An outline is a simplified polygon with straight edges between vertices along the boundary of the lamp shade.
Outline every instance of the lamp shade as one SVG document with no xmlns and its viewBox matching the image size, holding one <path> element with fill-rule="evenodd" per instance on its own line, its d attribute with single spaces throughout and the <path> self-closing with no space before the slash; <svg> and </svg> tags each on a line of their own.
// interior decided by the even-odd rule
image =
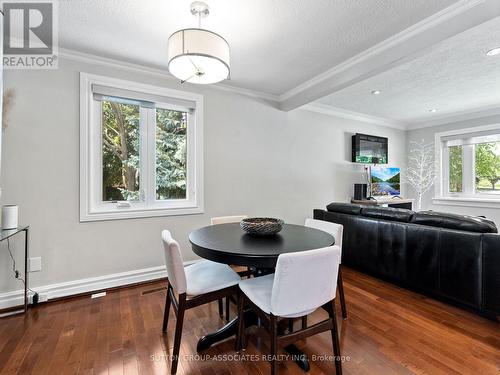
<svg viewBox="0 0 500 375">
<path fill-rule="evenodd" d="M 216 33 L 202 29 L 184 29 L 176 32 L 171 35 L 168 41 L 168 68 L 171 74 L 182 81 L 187 82 L 201 84 L 212 84 L 223 80 L 229 77 L 230 68 L 229 45 L 226 40 Z"/>
</svg>

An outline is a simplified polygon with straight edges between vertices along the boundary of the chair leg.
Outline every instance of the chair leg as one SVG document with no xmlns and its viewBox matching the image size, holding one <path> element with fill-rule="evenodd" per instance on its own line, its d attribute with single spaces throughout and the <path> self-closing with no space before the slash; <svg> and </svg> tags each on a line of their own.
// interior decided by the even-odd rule
<svg viewBox="0 0 500 375">
<path fill-rule="evenodd" d="M 343 283 L 340 264 L 339 266 L 337 283 L 338 287 L 340 300 L 342 313 L 342 317 L 344 320 L 347 319 L 347 315 L 345 299 L 344 292 Z"/>
<path fill-rule="evenodd" d="M 219 315 L 222 319 L 223 317 L 223 302 L 222 298 L 218 300 L 218 305 Z"/>
<path fill-rule="evenodd" d="M 306 329 L 307 327 L 307 316 L 303 316 L 302 319 L 302 329 Z"/>
<path fill-rule="evenodd" d="M 337 321 L 335 302 L 335 300 L 332 300 L 330 310 L 330 318 L 332 319 L 333 327 L 331 330 L 333 348 L 335 359 L 336 375 L 342 375 L 341 358 L 340 344 L 339 341 Z"/>
<path fill-rule="evenodd" d="M 228 295 L 225 299 L 226 317 L 226 321 L 229 322 L 230 318 L 230 298 Z"/>
<path fill-rule="evenodd" d="M 238 295 L 238 327 L 236 341 L 235 350 L 238 352 L 245 348 L 246 343 L 245 342 L 245 333 L 244 310 L 244 302 L 245 297 L 241 291 Z"/>
<path fill-rule="evenodd" d="M 175 374 L 177 370 L 182 333 L 184 316 L 186 304 L 186 294 L 184 293 L 179 295 L 177 320 L 176 325 L 174 344 L 171 370 L 171 374 Z"/>
<path fill-rule="evenodd" d="M 164 316 L 163 323 L 162 332 L 166 332 L 168 324 L 169 314 L 171 302 L 170 293 L 170 283 L 167 288 L 166 301 L 165 300 Z"/>
<path fill-rule="evenodd" d="M 278 331 L 277 322 L 277 317 L 271 314 L 270 317 L 270 327 L 271 349 L 271 375 L 277 375 L 278 371 L 277 352 L 277 334 L 278 336 L 277 329 Z"/>
</svg>

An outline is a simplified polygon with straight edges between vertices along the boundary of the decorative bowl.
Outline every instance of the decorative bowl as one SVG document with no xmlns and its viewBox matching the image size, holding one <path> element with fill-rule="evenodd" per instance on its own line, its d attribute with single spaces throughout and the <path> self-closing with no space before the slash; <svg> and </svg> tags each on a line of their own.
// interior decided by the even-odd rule
<svg viewBox="0 0 500 375">
<path fill-rule="evenodd" d="M 240 226 L 243 230 L 249 234 L 257 236 L 267 236 L 274 235 L 281 231 L 283 227 L 284 221 L 280 219 L 274 218 L 245 218 L 240 222 Z"/>
</svg>

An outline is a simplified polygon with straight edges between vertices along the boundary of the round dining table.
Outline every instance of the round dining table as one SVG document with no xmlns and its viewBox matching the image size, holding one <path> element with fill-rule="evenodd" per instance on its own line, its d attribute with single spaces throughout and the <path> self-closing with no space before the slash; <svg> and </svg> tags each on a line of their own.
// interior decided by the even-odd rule
<svg viewBox="0 0 500 375">
<path fill-rule="evenodd" d="M 300 225 L 284 224 L 282 229 L 278 234 L 269 236 L 256 236 L 245 233 L 240 227 L 239 223 L 228 223 L 203 227 L 192 232 L 189 237 L 194 253 L 203 258 L 217 262 L 227 264 L 259 268 L 275 268 L 279 254 L 316 249 L 333 245 L 335 241 L 333 236 L 326 232 L 313 228 Z"/>
<path fill-rule="evenodd" d="M 304 251 L 331 246 L 335 243 L 334 237 L 328 233 L 317 229 L 300 225 L 284 224 L 282 229 L 278 234 L 270 236 L 256 236 L 245 233 L 240 227 L 239 223 L 228 223 L 208 226 L 195 230 L 188 236 L 194 253 L 203 258 L 216 262 L 232 265 L 245 266 L 255 270 L 257 275 L 273 272 L 274 267 L 280 254 L 294 252 Z M 201 337 L 196 348 L 199 353 L 215 344 L 232 336 L 237 333 L 237 317 L 217 331 Z M 284 349 L 295 357 L 298 365 L 306 371 L 309 371 L 309 364 L 306 356 L 293 345 L 290 345 Z M 257 324 L 258 320 L 255 314 L 250 310 L 245 312 L 244 318 L 246 327 Z"/>
</svg>

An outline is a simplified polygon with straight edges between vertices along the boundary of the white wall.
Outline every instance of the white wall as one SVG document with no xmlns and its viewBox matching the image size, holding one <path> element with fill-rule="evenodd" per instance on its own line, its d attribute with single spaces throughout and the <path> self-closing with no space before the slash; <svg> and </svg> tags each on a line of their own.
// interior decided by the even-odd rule
<svg viewBox="0 0 500 375">
<path fill-rule="evenodd" d="M 313 210 L 335 200 L 345 201 L 351 197 L 353 181 L 361 181 L 362 168 L 350 163 L 350 137 L 355 131 L 389 137 L 391 163 L 396 166 L 404 164 L 405 132 L 398 130 L 375 126 L 301 110 L 286 113 L 278 110 L 260 100 L 209 87 L 184 85 L 146 73 L 142 74 L 105 66 L 60 60 L 60 69 L 53 71 L 6 71 L 4 87 L 15 89 L 17 97 L 11 113 L 10 127 L 4 133 L 2 184 L 3 192 L 2 203 L 17 203 L 20 207 L 20 221 L 31 225 L 31 256 L 42 256 L 42 271 L 31 275 L 33 289 L 40 286 L 164 265 L 159 233 L 167 227 L 181 243 L 185 260 L 195 259 L 186 239 L 191 230 L 208 224 L 211 216 L 238 214 L 278 216 L 291 223 L 302 223 Z M 79 71 L 111 76 L 146 83 L 201 93 L 205 96 L 205 214 L 197 215 L 83 223 L 79 222 Z M 20 288 L 8 272 L 9 260 L 5 251 L 0 251 L 0 292 Z M 22 242 L 16 241 L 12 246 L 20 252 Z"/>
<path fill-rule="evenodd" d="M 443 125 L 412 130 L 407 132 L 407 139 L 409 150 L 411 141 L 421 141 L 422 139 L 428 142 L 434 142 L 435 134 L 440 132 L 483 125 L 496 124 L 500 123 L 500 115 L 496 115 L 477 119 L 458 122 Z M 431 209 L 437 211 L 442 211 L 460 214 L 473 215 L 477 216 L 482 215 L 492 220 L 500 227 L 500 210 L 496 208 L 466 207 L 462 207 L 450 205 L 439 205 L 433 204 L 432 199 L 434 196 L 434 189 L 432 189 L 422 198 L 422 209 Z M 408 195 L 414 197 L 415 195 L 414 191 L 410 188 L 408 188 Z"/>
</svg>

